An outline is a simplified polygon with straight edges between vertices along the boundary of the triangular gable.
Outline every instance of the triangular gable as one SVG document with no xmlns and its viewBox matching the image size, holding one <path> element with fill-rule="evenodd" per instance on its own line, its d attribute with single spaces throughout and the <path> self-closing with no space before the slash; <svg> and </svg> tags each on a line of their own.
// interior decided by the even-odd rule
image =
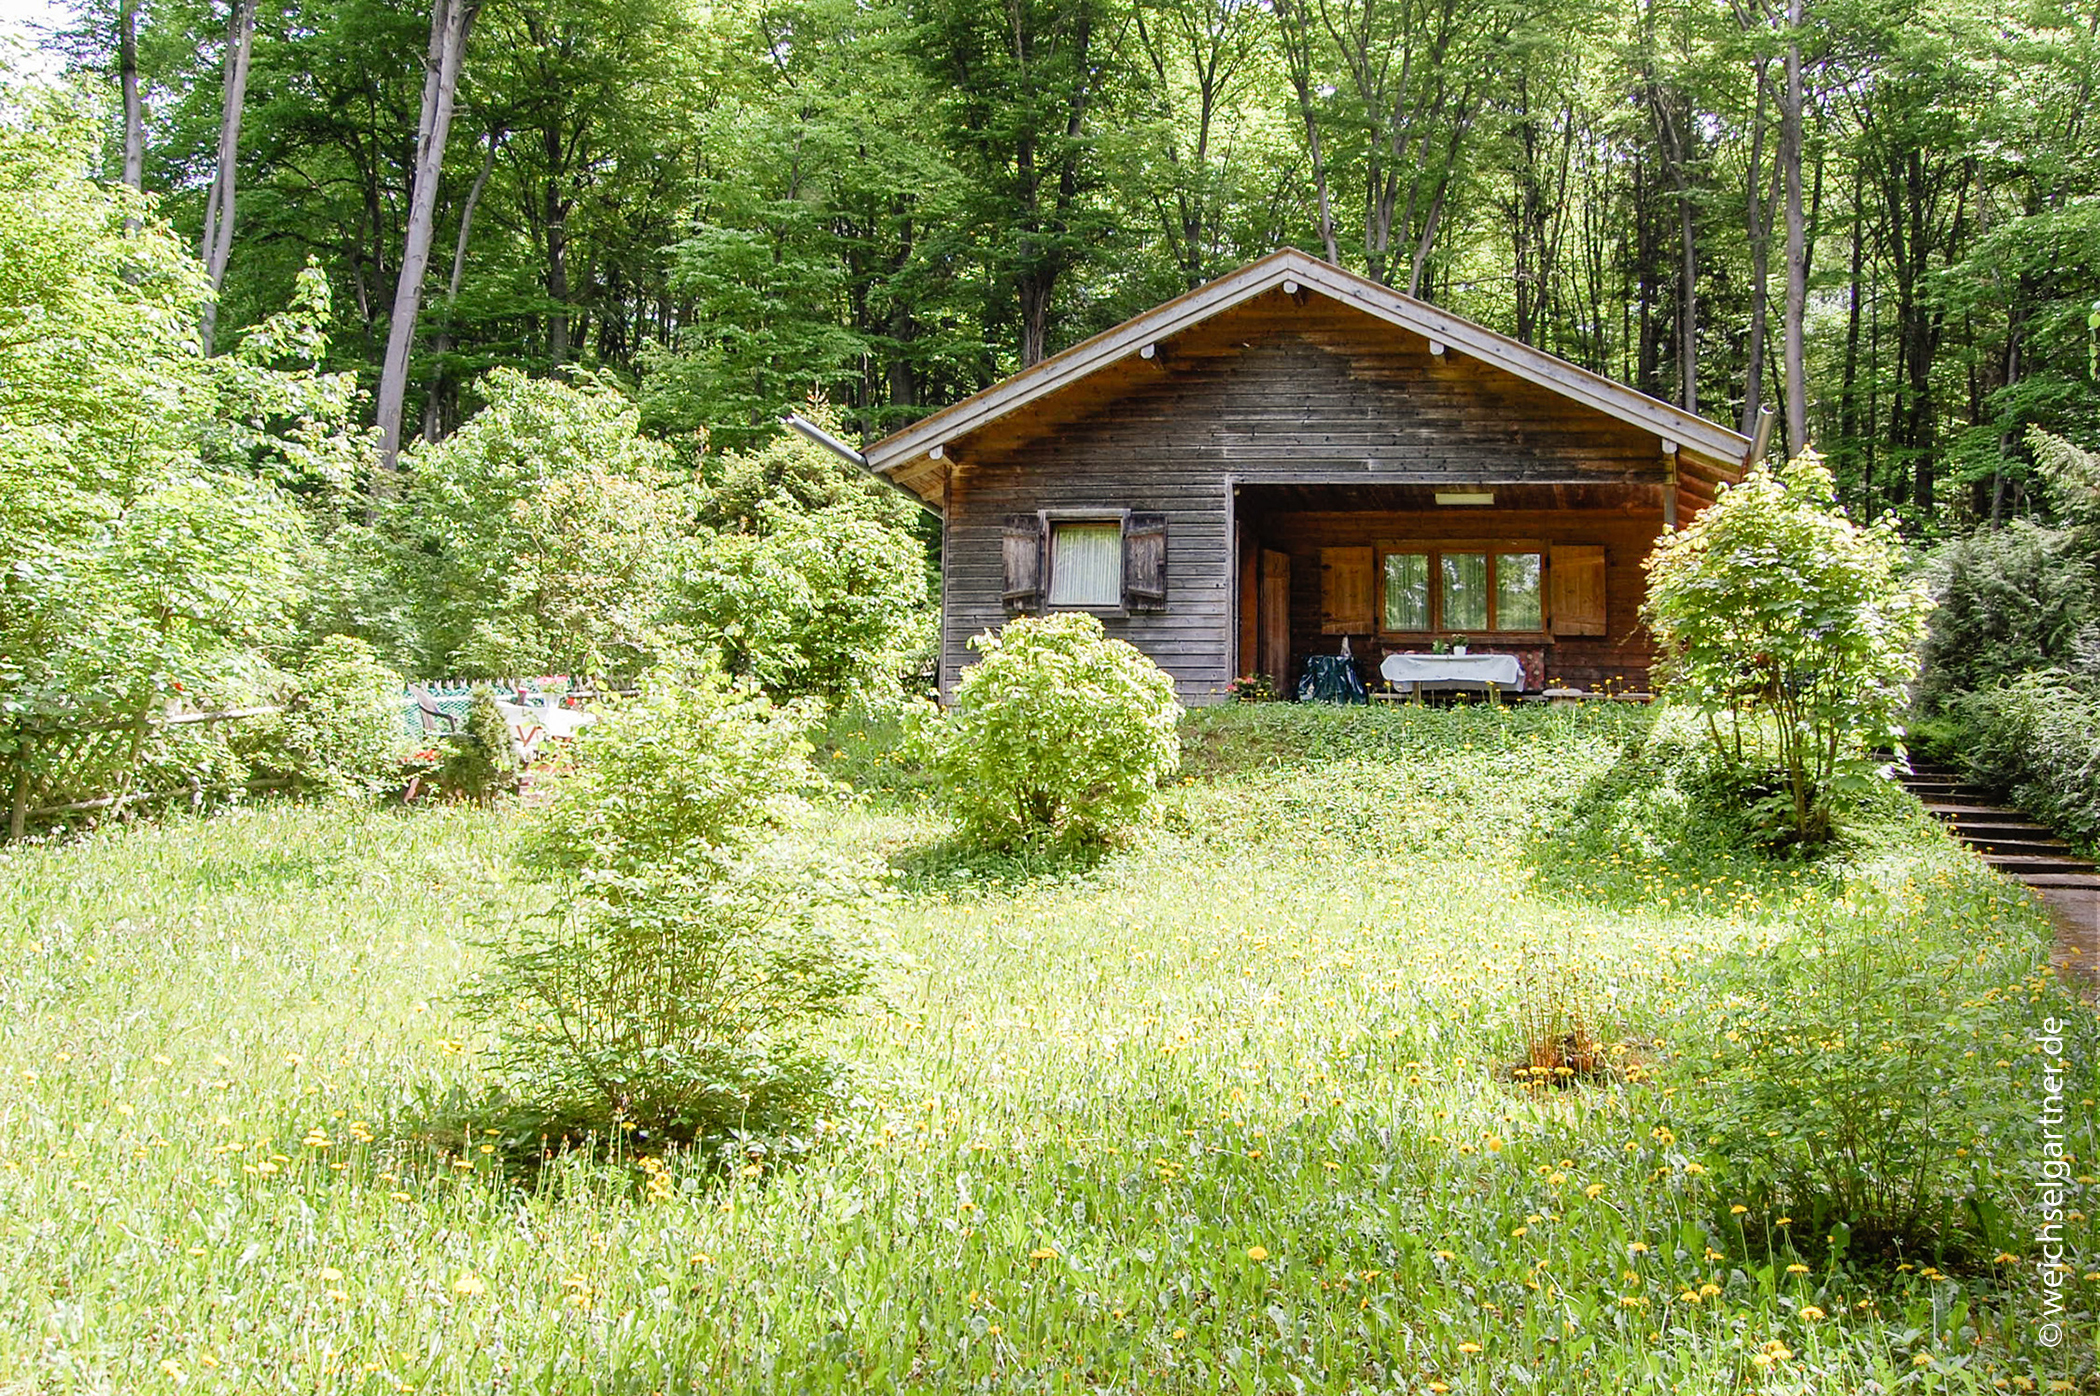
<svg viewBox="0 0 2100 1396">
<path fill-rule="evenodd" d="M 1705 472 L 1730 481 L 1739 477 L 1752 443 L 1739 433 L 1420 300 L 1338 268 L 1295 249 L 1284 249 L 1240 268 L 1070 348 L 874 443 L 864 452 L 870 469 L 887 476 L 941 454 L 946 444 L 1272 289 L 1312 291 L 1485 363 L 1656 436 L 1709 467 Z"/>
</svg>

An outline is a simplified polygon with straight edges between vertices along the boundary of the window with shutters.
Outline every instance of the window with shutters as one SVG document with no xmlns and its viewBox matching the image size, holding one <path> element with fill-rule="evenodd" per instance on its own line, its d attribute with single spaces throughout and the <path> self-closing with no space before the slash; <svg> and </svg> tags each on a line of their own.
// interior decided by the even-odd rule
<svg viewBox="0 0 2100 1396">
<path fill-rule="evenodd" d="M 1006 516 L 1003 542 L 1004 598 L 1009 610 L 1081 609 L 1117 613 L 1164 609 L 1167 599 L 1167 530 L 1165 514 L 1127 511 L 1047 510 Z"/>
<path fill-rule="evenodd" d="M 1397 637 L 1444 632 L 1484 635 L 1539 635 L 1547 628 L 1546 549 L 1539 544 L 1506 540 L 1483 541 L 1389 542 L 1378 546 L 1379 631 Z"/>
</svg>

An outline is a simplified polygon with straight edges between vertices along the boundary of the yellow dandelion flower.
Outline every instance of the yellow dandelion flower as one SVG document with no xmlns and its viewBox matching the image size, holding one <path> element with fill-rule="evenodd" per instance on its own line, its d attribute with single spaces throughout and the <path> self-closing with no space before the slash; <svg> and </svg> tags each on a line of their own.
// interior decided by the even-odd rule
<svg viewBox="0 0 2100 1396">
<path fill-rule="evenodd" d="M 1819 1307 L 1810 1305 L 1801 1307 L 1799 1311 L 1800 1318 L 1807 1322 L 1815 1322 L 1823 1320 L 1826 1316 L 1825 1312 Z"/>
<path fill-rule="evenodd" d="M 487 1286 L 479 1276 L 471 1272 L 463 1272 L 455 1278 L 452 1287 L 453 1293 L 465 1296 L 478 1296 L 485 1293 Z"/>
<path fill-rule="evenodd" d="M 1043 1246 L 1032 1249 L 1029 1254 L 1031 1259 L 1040 1261 L 1056 1257 L 1057 1252 L 1053 1247 Z"/>
<path fill-rule="evenodd" d="M 1264 1262 L 1269 1258 L 1269 1253 L 1265 1247 L 1257 1245 L 1246 1250 L 1248 1259 L 1257 1263 Z"/>
<path fill-rule="evenodd" d="M 1480 1344 L 1472 1342 L 1463 1342 L 1458 1347 L 1458 1351 L 1467 1355 L 1477 1355 L 1483 1350 Z"/>
<path fill-rule="evenodd" d="M 340 1281 L 343 1277 L 343 1273 L 336 1267 L 325 1267 L 319 1272 L 322 1280 L 331 1282 Z"/>
<path fill-rule="evenodd" d="M 1805 1274 L 1810 1273 L 1810 1267 L 1804 1264 L 1798 1263 L 1792 1263 L 1787 1268 L 1787 1273 L 1792 1274 Z"/>
</svg>

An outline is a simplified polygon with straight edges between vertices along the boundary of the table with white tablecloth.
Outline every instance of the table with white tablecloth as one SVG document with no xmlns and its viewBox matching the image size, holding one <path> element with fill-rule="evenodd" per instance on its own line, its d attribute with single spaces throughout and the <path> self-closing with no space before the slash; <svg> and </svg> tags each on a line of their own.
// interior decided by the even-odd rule
<svg viewBox="0 0 2100 1396">
<path fill-rule="evenodd" d="M 1416 692 L 1424 684 L 1481 691 L 1492 687 L 1520 692 L 1525 684 L 1523 666 L 1517 656 L 1503 653 L 1475 654 L 1403 653 L 1388 653 L 1380 667 L 1380 674 L 1402 692 Z"/>
</svg>

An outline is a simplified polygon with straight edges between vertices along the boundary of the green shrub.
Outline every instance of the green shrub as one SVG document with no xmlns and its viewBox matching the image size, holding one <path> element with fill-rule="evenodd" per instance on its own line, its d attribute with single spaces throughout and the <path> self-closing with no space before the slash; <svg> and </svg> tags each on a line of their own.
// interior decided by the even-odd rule
<svg viewBox="0 0 2100 1396">
<path fill-rule="evenodd" d="M 2080 630 L 2100 617 L 2100 562 L 2080 533 L 2015 521 L 2001 529 L 1985 531 L 1946 544 L 1935 554 L 1929 575 L 1939 604 L 1932 617 L 1924 648 L 1919 705 L 1930 714 L 1944 711 L 1963 692 L 1985 688 L 2021 673 L 2064 665 L 2072 660 Z"/>
<path fill-rule="evenodd" d="M 1816 844 L 1831 837 L 1835 797 L 1870 786 L 1877 747 L 1897 741 L 1930 600 L 1923 587 L 1899 576 L 1900 545 L 1891 520 L 1861 529 L 1834 504 L 1832 478 L 1815 453 L 1808 451 L 1777 475 L 1761 464 L 1685 530 L 1666 537 L 1648 563 L 1651 581 L 1644 613 L 1658 643 L 1658 671 L 1667 694 L 1702 718 L 1715 754 L 1737 787 L 1769 820 L 1779 842 Z"/>
<path fill-rule="evenodd" d="M 443 757 L 433 779 L 440 790 L 486 806 L 499 795 L 518 789 L 520 769 L 509 724 L 497 706 L 493 691 L 487 684 L 474 687 L 467 717 L 459 732 L 447 739 L 442 747 Z"/>
<path fill-rule="evenodd" d="M 896 695 L 901 678 L 930 659 L 936 615 L 928 606 L 925 548 L 908 530 L 841 505 L 807 513 L 769 504 L 756 512 L 757 531 L 707 535 L 691 543 L 674 613 L 698 641 L 718 647 L 733 676 L 753 679 L 779 697 L 820 696 L 833 701 Z"/>
<path fill-rule="evenodd" d="M 378 661 L 371 646 L 359 639 L 335 634 L 320 642 L 293 674 L 294 682 L 269 753 L 258 759 L 304 786 L 334 793 L 373 794 L 398 779 L 400 760 L 406 744 L 402 721 L 402 677 Z"/>
<path fill-rule="evenodd" d="M 634 1128 L 660 1141 L 737 1142 L 740 1149 L 792 1150 L 833 1089 L 839 1070 L 810 1038 L 817 1023 L 842 1012 L 866 984 L 867 958 L 832 909 L 866 892 L 858 869 L 819 858 L 795 833 L 812 773 L 802 732 L 810 716 L 728 688 L 717 676 L 659 675 L 635 704 L 610 713 L 577 740 L 577 772 L 561 788 L 521 855 L 534 873 L 559 880 L 554 912 L 522 926 L 469 1006 L 497 1029 L 499 1055 L 519 1100 L 556 1129 L 582 1135 Z"/>
<path fill-rule="evenodd" d="M 1955 936 L 1921 912 L 1922 900 L 1857 885 L 1810 927 L 1770 948 L 1716 961 L 1669 1033 L 1678 1056 L 1670 1069 L 1695 1136 L 1688 1139 L 1741 1195 L 1795 1219 L 1797 1239 L 1826 1235 L 1833 1223 L 1843 1223 L 1861 1250 L 1961 1249 L 1995 1191 L 1981 1173 L 1985 1159 L 2022 1156 L 2009 1142 L 2033 1115 L 2032 1098 L 2010 1088 L 2005 1058 L 2026 1059 L 2036 1012 L 2026 993 L 2042 952 Z M 1974 896 L 2005 901 L 1982 912 L 1994 918 L 2018 915 L 2005 890 L 1980 886 Z"/>
<path fill-rule="evenodd" d="M 1960 696 L 1954 705 L 1967 739 L 1962 753 L 1976 778 L 2070 838 L 2100 843 L 2100 684 L 2060 669 L 2024 674 L 2007 683 Z"/>
<path fill-rule="evenodd" d="M 1170 679 L 1135 647 L 1106 637 L 1099 619 L 1083 612 L 1014 619 L 998 634 L 987 632 L 970 642 L 982 657 L 964 672 L 946 714 L 921 713 L 913 726 L 912 750 L 934 772 L 939 800 L 957 820 L 967 842 L 1005 848 L 1042 839 L 1077 845 L 1098 843 L 1151 812 L 1159 782 L 1179 769 L 1178 706 Z"/>
</svg>

